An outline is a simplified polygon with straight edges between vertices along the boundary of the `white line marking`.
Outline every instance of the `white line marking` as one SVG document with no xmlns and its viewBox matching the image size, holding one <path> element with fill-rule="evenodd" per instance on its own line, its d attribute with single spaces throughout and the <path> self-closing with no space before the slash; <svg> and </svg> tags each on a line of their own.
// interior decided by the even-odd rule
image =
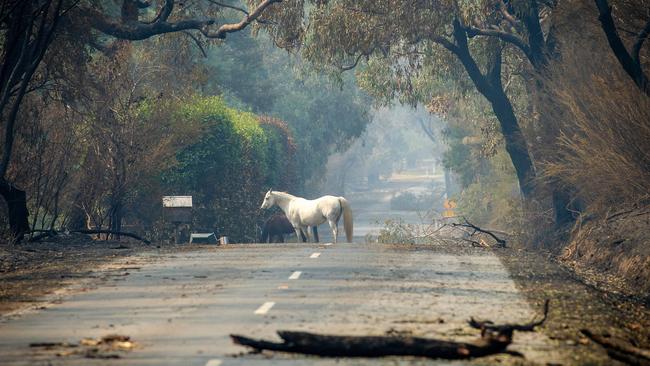
<svg viewBox="0 0 650 366">
<path fill-rule="evenodd" d="M 288 279 L 291 280 L 296 280 L 300 277 L 302 272 L 300 271 L 294 271 L 289 277 Z"/>
<path fill-rule="evenodd" d="M 320 252 L 316 252 L 316 253 L 311 254 L 310 258 L 317 258 L 319 257 L 321 253 Z"/>
<path fill-rule="evenodd" d="M 218 359 L 212 359 L 208 361 L 205 366 L 220 366 L 222 364 L 222 360 Z"/>
<path fill-rule="evenodd" d="M 267 313 L 275 304 L 275 302 L 266 302 L 258 308 L 254 313 L 255 314 L 259 315 L 263 315 Z"/>
<path fill-rule="evenodd" d="M 325 243 L 324 246 L 330 246 L 334 243 Z"/>
</svg>

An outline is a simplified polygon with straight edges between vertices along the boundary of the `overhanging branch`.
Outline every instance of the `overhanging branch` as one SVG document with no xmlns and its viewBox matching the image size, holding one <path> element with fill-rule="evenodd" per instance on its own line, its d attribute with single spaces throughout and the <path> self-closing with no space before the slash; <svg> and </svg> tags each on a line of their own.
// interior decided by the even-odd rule
<svg viewBox="0 0 650 366">
<path fill-rule="evenodd" d="M 512 44 L 521 50 L 525 54 L 527 58 L 532 59 L 532 56 L 530 48 L 522 38 L 514 34 L 500 30 L 494 29 L 484 29 L 468 26 L 470 27 L 465 27 L 468 37 L 472 38 L 477 36 L 481 36 L 496 37 L 508 43 Z"/>
<path fill-rule="evenodd" d="M 635 62 L 640 66 L 640 56 L 639 58 L 640 51 L 644 42 L 648 37 L 650 33 L 650 21 L 648 21 L 643 29 L 639 33 L 636 37 L 636 40 L 633 46 L 632 51 L 632 57 Z"/>
<path fill-rule="evenodd" d="M 212 18 L 204 19 L 189 19 L 172 22 L 167 21 L 173 9 L 174 0 L 166 0 L 165 4 L 153 22 L 148 23 L 140 22 L 123 22 L 108 17 L 104 14 L 94 9 L 85 9 L 91 22 L 92 27 L 101 32 L 119 39 L 134 40 L 143 40 L 153 36 L 168 33 L 192 30 L 198 30 L 206 37 L 211 38 L 224 39 L 228 33 L 236 32 L 245 28 L 251 23 L 259 18 L 268 7 L 275 3 L 281 2 L 283 0 L 266 0 L 260 3 L 250 14 L 246 14 L 240 22 L 224 24 L 212 32 L 210 28 L 216 24 L 217 20 Z"/>
<path fill-rule="evenodd" d="M 599 20 L 602 28 L 605 34 L 611 49 L 621 65 L 626 72 L 632 79 L 641 91 L 650 97 L 650 85 L 647 77 L 643 71 L 639 62 L 628 51 L 620 37 L 611 14 L 611 8 L 606 0 L 595 0 L 599 13 Z M 638 48 L 639 51 L 645 39 L 650 31 L 650 23 L 648 23 L 645 28 L 641 31 L 637 37 L 637 41 L 634 46 Z M 633 53 L 637 50 L 634 48 Z"/>
</svg>

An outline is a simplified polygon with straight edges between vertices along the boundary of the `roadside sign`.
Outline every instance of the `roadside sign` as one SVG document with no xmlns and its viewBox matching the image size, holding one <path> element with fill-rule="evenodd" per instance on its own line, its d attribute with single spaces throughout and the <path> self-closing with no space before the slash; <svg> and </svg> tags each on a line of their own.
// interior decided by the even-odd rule
<svg viewBox="0 0 650 366">
<path fill-rule="evenodd" d="M 441 215 L 445 218 L 455 217 L 456 215 L 454 210 L 457 206 L 456 202 L 454 200 L 446 199 L 443 205 L 445 209 Z"/>
</svg>

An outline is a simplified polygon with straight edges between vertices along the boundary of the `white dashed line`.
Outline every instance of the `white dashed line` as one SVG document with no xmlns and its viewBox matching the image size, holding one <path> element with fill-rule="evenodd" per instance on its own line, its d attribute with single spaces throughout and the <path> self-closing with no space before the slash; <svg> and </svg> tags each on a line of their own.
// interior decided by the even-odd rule
<svg viewBox="0 0 650 366">
<path fill-rule="evenodd" d="M 263 315 L 267 313 L 275 304 L 275 302 L 266 302 L 258 308 L 254 313 L 255 314 L 259 315 Z"/>
<path fill-rule="evenodd" d="M 211 359 L 204 365 L 207 366 L 220 366 L 222 364 L 222 360 L 218 359 Z"/>
<path fill-rule="evenodd" d="M 289 277 L 288 279 L 291 280 L 296 280 L 300 277 L 302 272 L 300 271 L 294 271 Z"/>
<path fill-rule="evenodd" d="M 324 246 L 330 246 L 334 243 L 325 243 Z"/>
<path fill-rule="evenodd" d="M 311 254 L 310 258 L 317 258 L 319 257 L 321 253 L 320 252 L 316 252 L 316 253 Z"/>
</svg>

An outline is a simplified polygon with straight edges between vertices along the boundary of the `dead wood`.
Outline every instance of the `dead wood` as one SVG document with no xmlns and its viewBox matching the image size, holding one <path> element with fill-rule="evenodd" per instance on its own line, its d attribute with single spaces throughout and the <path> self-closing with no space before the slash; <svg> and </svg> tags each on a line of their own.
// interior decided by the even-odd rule
<svg viewBox="0 0 650 366">
<path fill-rule="evenodd" d="M 636 347 L 620 339 L 594 334 L 590 331 L 582 328 L 581 333 L 596 343 L 597 343 L 604 347 L 610 357 L 617 360 L 624 362 L 631 365 L 635 365 L 650 366 L 650 350 Z"/>
<path fill-rule="evenodd" d="M 471 223 L 463 216 L 464 223 L 452 223 L 451 226 L 454 227 L 466 227 L 471 229 L 474 231 L 469 235 L 472 236 L 479 232 L 480 232 L 488 235 L 494 239 L 500 247 L 506 247 L 506 240 L 502 239 L 495 235 L 492 231 L 485 229 L 479 227 Z"/>
<path fill-rule="evenodd" d="M 31 233 L 41 232 L 39 234 L 31 237 L 28 241 L 31 242 L 35 242 L 43 239 L 47 237 L 55 237 L 57 234 L 57 232 L 53 230 L 32 230 Z"/>
<path fill-rule="evenodd" d="M 89 230 L 83 229 L 85 230 L 74 230 L 69 232 L 73 233 L 94 234 L 108 234 L 120 236 L 126 236 L 143 242 L 146 244 L 151 244 L 151 242 L 133 233 L 127 232 L 108 230 Z"/>
<path fill-rule="evenodd" d="M 90 230 L 84 229 L 82 230 L 73 230 L 68 232 L 71 233 L 94 234 L 108 234 L 120 236 L 124 236 L 132 238 L 143 242 L 146 244 L 151 244 L 151 242 L 133 233 L 127 232 L 108 230 Z M 37 235 L 32 237 L 29 241 L 34 242 L 41 240 L 47 237 L 54 237 L 60 233 L 54 230 L 33 230 L 32 233 L 37 232 L 42 232 Z"/>
<path fill-rule="evenodd" d="M 543 324 L 547 319 L 549 308 L 549 300 L 547 299 L 544 305 L 543 315 L 541 319 L 524 324 L 504 324 L 498 325 L 489 320 L 479 321 L 472 318 L 467 322 L 472 328 L 479 329 L 483 332 L 489 331 L 490 332 L 495 332 L 501 334 L 511 334 L 515 331 L 534 331 L 534 328 Z"/>
<path fill-rule="evenodd" d="M 511 340 L 507 337 L 487 338 L 481 338 L 475 342 L 467 343 L 412 337 L 388 336 L 347 336 L 325 335 L 303 332 L 278 331 L 278 335 L 283 339 L 282 343 L 259 340 L 237 335 L 230 335 L 235 343 L 253 348 L 257 350 L 267 350 L 314 355 L 328 357 L 358 357 L 413 356 L 448 359 L 464 359 L 502 353 L 504 353 Z"/>
<path fill-rule="evenodd" d="M 495 325 L 488 321 L 480 323 L 481 337 L 474 342 L 462 342 L 406 336 L 350 336 L 326 335 L 304 332 L 282 331 L 277 332 L 283 342 L 275 342 L 255 339 L 239 335 L 231 335 L 233 342 L 237 344 L 253 348 L 257 351 L 265 350 L 313 355 L 325 357 L 373 357 L 396 356 L 414 356 L 445 359 L 466 359 L 504 353 L 522 357 L 519 353 L 507 350 L 508 345 L 512 342 L 513 330 L 533 331 L 535 327 L 545 322 L 548 309 L 548 301 L 546 302 L 543 319 L 525 324 L 517 324 Z"/>
</svg>

